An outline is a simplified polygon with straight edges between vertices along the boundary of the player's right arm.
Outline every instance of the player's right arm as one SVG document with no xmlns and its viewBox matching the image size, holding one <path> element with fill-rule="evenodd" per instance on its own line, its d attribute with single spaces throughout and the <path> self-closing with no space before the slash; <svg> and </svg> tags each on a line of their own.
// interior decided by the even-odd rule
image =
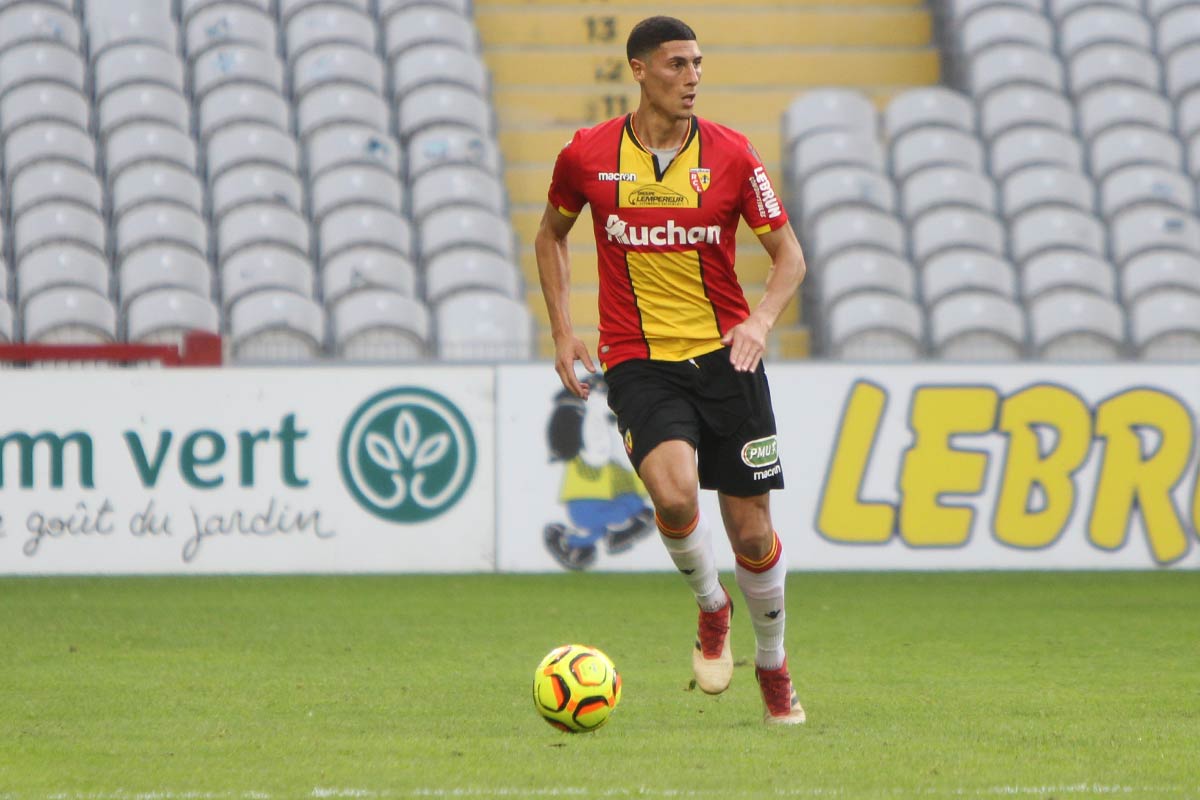
<svg viewBox="0 0 1200 800">
<path fill-rule="evenodd" d="M 567 236 L 575 221 L 574 217 L 567 216 L 548 203 L 535 238 L 535 251 L 540 283 L 547 309 L 556 352 L 555 368 L 565 388 L 577 396 L 586 400 L 589 387 L 577 378 L 574 366 L 575 361 L 581 361 L 588 372 L 596 372 L 585 343 L 575 335 L 570 314 L 570 269 Z"/>
</svg>

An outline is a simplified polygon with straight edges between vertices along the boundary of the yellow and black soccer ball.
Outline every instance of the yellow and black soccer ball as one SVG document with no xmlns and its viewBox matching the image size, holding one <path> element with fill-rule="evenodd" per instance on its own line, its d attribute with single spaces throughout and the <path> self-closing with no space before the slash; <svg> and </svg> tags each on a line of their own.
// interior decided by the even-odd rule
<svg viewBox="0 0 1200 800">
<path fill-rule="evenodd" d="M 570 733 L 587 732 L 597 729 L 607 722 L 621 695 L 621 678 L 611 660 L 598 648 L 577 644 L 559 646 L 546 655 L 536 669 L 533 682 L 533 697 L 535 708 L 548 723 L 561 730 Z"/>
</svg>

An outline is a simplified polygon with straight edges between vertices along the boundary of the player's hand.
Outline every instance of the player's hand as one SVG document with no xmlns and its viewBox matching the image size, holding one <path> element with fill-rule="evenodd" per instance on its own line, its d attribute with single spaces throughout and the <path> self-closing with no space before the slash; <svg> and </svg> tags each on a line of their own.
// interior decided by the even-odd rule
<svg viewBox="0 0 1200 800">
<path fill-rule="evenodd" d="M 736 371 L 743 372 L 752 372 L 756 370 L 766 349 L 766 344 L 769 327 L 756 316 L 752 315 L 731 329 L 721 339 L 722 344 L 731 348 L 730 361 Z"/>
<path fill-rule="evenodd" d="M 564 387 L 574 395 L 582 399 L 587 400 L 590 387 L 580 381 L 576 374 L 574 365 L 576 361 L 580 361 L 590 374 L 596 372 L 586 346 L 577 336 L 565 336 L 556 341 L 556 361 L 555 368 Z"/>
</svg>

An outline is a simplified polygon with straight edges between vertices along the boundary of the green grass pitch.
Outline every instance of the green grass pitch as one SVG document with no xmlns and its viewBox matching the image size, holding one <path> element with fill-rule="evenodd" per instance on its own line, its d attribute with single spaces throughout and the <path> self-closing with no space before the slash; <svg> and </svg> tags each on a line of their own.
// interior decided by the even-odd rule
<svg viewBox="0 0 1200 800">
<path fill-rule="evenodd" d="M 735 678 L 729 692 L 713 698 L 689 688 L 694 608 L 683 582 L 671 574 L 619 575 L 244 578 L 0 579 L 0 800 L 272 800 L 276 798 L 493 797 L 864 797 L 1200 797 L 1200 572 L 1074 573 L 794 574 L 789 577 L 788 639 L 791 667 L 810 722 L 798 728 L 765 728 L 752 674 L 753 634 L 741 607 L 734 614 Z M 545 651 L 571 640 L 594 644 L 611 655 L 625 679 L 623 700 L 607 726 L 592 735 L 563 735 L 540 720 L 530 700 L 531 673 Z"/>
</svg>

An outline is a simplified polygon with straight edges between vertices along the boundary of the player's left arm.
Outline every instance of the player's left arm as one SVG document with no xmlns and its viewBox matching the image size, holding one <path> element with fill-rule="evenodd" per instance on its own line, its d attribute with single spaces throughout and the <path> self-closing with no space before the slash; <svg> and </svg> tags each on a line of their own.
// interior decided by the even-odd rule
<svg viewBox="0 0 1200 800">
<path fill-rule="evenodd" d="M 806 266 L 801 246 L 790 224 L 790 222 L 760 234 L 759 239 L 770 256 L 772 264 L 768 274 L 762 299 L 746 320 L 730 329 L 720 341 L 731 348 L 730 358 L 735 370 L 749 372 L 756 370 L 766 349 L 767 336 L 781 314 L 794 299 L 806 273 Z"/>
</svg>

